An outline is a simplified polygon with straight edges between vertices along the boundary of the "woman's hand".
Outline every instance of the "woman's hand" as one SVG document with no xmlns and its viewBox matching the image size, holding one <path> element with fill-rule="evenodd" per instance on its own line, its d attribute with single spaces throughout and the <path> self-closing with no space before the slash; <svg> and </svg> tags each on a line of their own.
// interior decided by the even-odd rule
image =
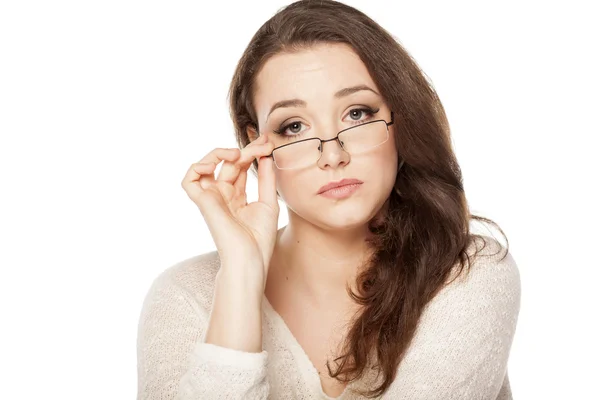
<svg viewBox="0 0 600 400">
<path fill-rule="evenodd" d="M 208 153 L 202 160 L 191 165 L 182 181 L 182 186 L 190 198 L 199 208 L 208 226 L 220 256 L 222 268 L 233 269 L 234 274 L 238 272 L 243 276 L 262 283 L 263 290 L 276 239 L 279 210 L 277 199 L 276 185 L 272 158 L 264 157 L 272 152 L 274 145 L 266 141 L 266 135 L 262 135 L 242 150 L 235 148 L 226 149 L 217 148 Z M 247 172 L 255 158 L 259 160 L 258 174 L 259 196 L 258 201 L 247 204 L 246 185 Z M 216 167 L 223 160 L 223 165 L 216 180 L 214 174 Z"/>
</svg>

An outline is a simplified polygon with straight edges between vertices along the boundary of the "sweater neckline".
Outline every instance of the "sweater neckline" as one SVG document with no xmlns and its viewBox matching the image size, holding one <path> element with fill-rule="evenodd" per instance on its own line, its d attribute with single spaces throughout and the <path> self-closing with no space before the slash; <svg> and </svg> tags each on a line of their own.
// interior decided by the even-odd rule
<svg viewBox="0 0 600 400">
<path fill-rule="evenodd" d="M 332 397 L 326 394 L 323 390 L 318 371 L 281 316 L 272 306 L 265 294 L 263 294 L 263 301 L 265 313 L 269 318 L 275 330 L 283 337 L 284 341 L 288 346 L 299 366 L 304 379 L 314 392 L 326 400 L 343 400 L 349 391 L 351 386 L 354 386 L 354 381 L 349 383 L 338 397 Z"/>
</svg>

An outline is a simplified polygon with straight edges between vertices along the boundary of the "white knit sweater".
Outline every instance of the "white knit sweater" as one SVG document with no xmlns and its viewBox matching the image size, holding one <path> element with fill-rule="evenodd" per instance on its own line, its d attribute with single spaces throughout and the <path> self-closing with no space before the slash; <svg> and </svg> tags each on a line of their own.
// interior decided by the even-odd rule
<svg viewBox="0 0 600 400">
<path fill-rule="evenodd" d="M 212 304 L 215 276 L 220 266 L 219 255 L 215 251 L 184 260 L 168 268 L 155 279 L 145 299 L 140 315 L 137 347 L 138 361 L 138 399 L 267 399 L 271 400 L 300 399 L 333 399 L 323 392 L 317 371 L 281 317 L 263 295 L 262 311 L 263 349 L 261 353 L 245 352 L 204 343 L 204 337 Z M 491 255 L 499 249 L 497 242 L 490 240 L 472 267 L 471 272 L 445 287 L 425 308 L 415 336 L 398 369 L 395 381 L 381 399 L 432 400 L 501 400 L 512 399 L 507 370 L 507 364 L 519 314 L 521 290 L 520 274 L 510 252 L 502 262 L 499 255 Z M 350 390 L 365 385 L 374 375 L 348 385 L 343 393 L 335 399 L 360 399 Z"/>
</svg>

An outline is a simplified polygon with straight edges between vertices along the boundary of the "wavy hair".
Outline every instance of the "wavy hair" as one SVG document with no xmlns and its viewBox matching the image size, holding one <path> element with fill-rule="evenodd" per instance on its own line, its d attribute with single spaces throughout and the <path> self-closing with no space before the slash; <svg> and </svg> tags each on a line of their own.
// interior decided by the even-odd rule
<svg viewBox="0 0 600 400">
<path fill-rule="evenodd" d="M 372 238 L 367 239 L 375 250 L 356 280 L 357 294 L 347 287 L 350 296 L 360 307 L 344 341 L 342 355 L 336 358 L 337 366 L 335 371 L 327 364 L 330 376 L 346 383 L 359 379 L 368 371 L 372 358 L 376 361 L 374 367 L 383 378 L 381 384 L 360 394 L 368 398 L 383 395 L 395 378 L 397 369 L 412 340 L 424 308 L 448 282 L 448 278 L 454 268 L 470 267 L 472 260 L 468 251 L 471 244 L 485 237 L 470 231 L 470 222 L 475 221 L 492 224 L 498 228 L 506 240 L 506 255 L 508 251 L 508 238 L 493 220 L 469 213 L 463 185 L 462 173 L 452 148 L 448 120 L 440 100 L 428 78 L 411 56 L 394 37 L 361 11 L 339 2 L 330 0 L 302 0 L 284 7 L 262 25 L 252 38 L 240 59 L 233 76 L 228 95 L 237 142 L 241 149 L 250 142 L 247 132 L 248 127 L 258 132 L 258 123 L 253 103 L 253 93 L 256 75 L 269 58 L 276 54 L 301 51 L 319 43 L 342 43 L 351 46 L 365 65 L 396 118 L 395 140 L 401 167 L 398 171 L 394 187 L 380 214 L 369 223 Z M 257 160 L 252 164 L 252 173 L 257 176 Z"/>
</svg>

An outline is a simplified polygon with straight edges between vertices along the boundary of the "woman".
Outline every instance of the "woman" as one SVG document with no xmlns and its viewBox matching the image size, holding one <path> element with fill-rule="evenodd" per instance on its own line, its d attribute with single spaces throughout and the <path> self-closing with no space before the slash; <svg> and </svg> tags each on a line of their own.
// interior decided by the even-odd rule
<svg viewBox="0 0 600 400">
<path fill-rule="evenodd" d="M 231 112 L 240 149 L 215 149 L 189 168 L 181 184 L 200 209 L 218 250 L 177 263 L 157 278 L 148 294 L 141 314 L 138 342 L 139 398 L 232 399 L 348 399 L 360 398 L 409 399 L 511 399 L 507 363 L 520 307 L 520 277 L 513 257 L 495 239 L 470 232 L 470 220 L 494 222 L 469 213 L 460 169 L 452 150 L 448 124 L 440 99 L 414 61 L 390 34 L 358 10 L 334 1 L 298 1 L 281 10 L 257 31 L 239 62 L 230 89 Z M 245 190 L 248 168 L 259 177 L 259 200 L 248 205 Z M 278 231 L 279 199 L 287 206 L 290 223 Z M 222 166 L 217 178 L 213 173 L 220 162 Z"/>
</svg>

